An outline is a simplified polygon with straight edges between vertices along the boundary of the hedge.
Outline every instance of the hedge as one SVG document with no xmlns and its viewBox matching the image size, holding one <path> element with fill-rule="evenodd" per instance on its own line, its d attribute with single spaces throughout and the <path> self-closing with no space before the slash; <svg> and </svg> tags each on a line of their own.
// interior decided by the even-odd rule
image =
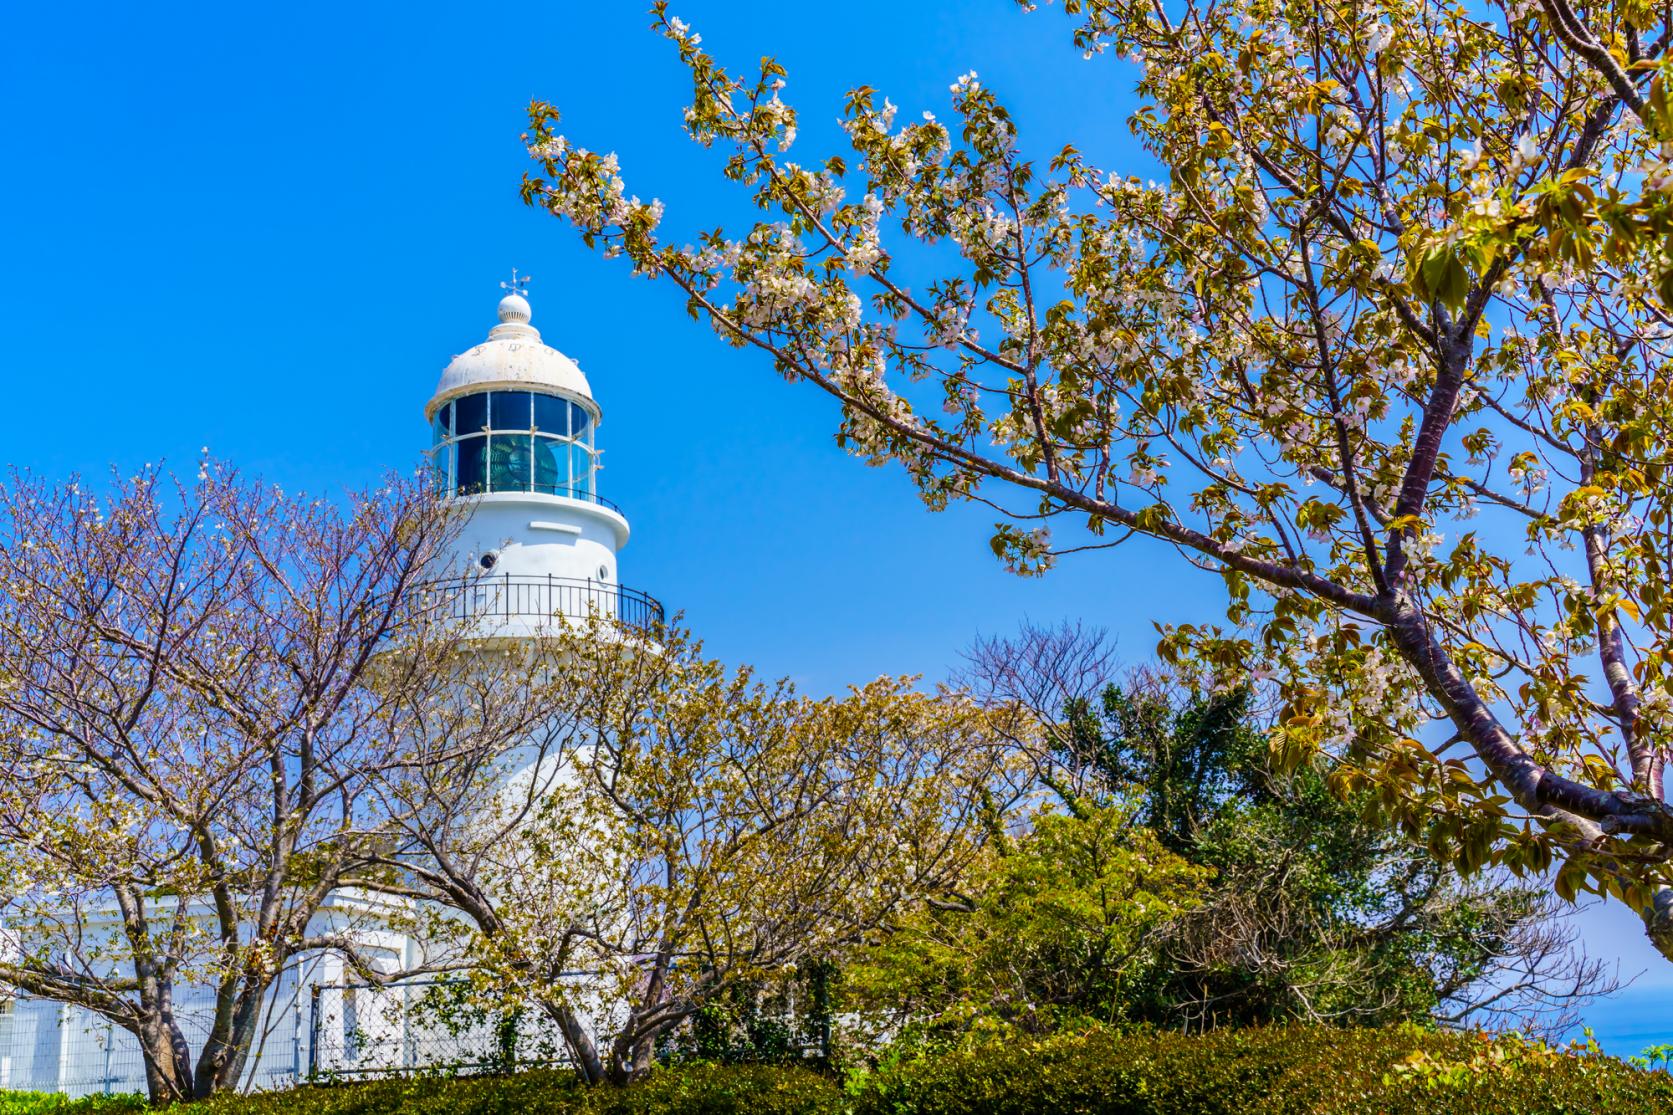
<svg viewBox="0 0 1673 1115">
<path fill-rule="evenodd" d="M 1559 1052 L 1515 1038 L 1430 1033 L 1413 1027 L 1349 1030 L 1312 1027 L 1225 1030 L 1198 1037 L 1156 1032 L 1100 1033 L 981 1048 L 950 1056 L 921 1058 L 875 1072 L 859 1095 L 852 1115 L 1345 1115 L 1620 1115 L 1673 1112 L 1673 1078 L 1665 1072 L 1646 1072 L 1595 1052 Z"/>
<path fill-rule="evenodd" d="M 142 1097 L 130 1095 L 94 1096 L 73 1101 L 61 1095 L 30 1092 L 0 1091 L 0 1115 L 134 1115 L 149 1110 Z"/>
<path fill-rule="evenodd" d="M 916 1057 L 853 1077 L 846 1086 L 802 1068 L 696 1065 L 664 1069 L 627 1088 L 585 1089 L 570 1074 L 541 1070 L 508 1077 L 463 1079 L 420 1078 L 217 1098 L 195 1108 L 204 1115 L 815 1115 L 1422 1115 L 1626 1115 L 1673 1112 L 1673 1078 L 1663 1071 L 1647 1072 L 1593 1052 L 1559 1052 L 1517 1039 L 1429 1033 L 1413 1028 L 1356 1030 L 1296 1027 L 1217 1032 L 1203 1037 L 1153 1032 L 1099 1032 Z M 0 1093 L 0 1115 L 127 1115 L 144 1109 L 136 1099 L 98 1097 L 83 1101 Z"/>
<path fill-rule="evenodd" d="M 532 1071 L 512 1076 L 464 1078 L 420 1077 L 219 1097 L 178 1111 L 201 1115 L 538 1115 L 758 1115 L 837 1115 L 845 1105 L 839 1084 L 805 1069 L 784 1067 L 695 1065 L 653 1073 L 647 1080 L 625 1088 L 586 1089 L 570 1072 Z M 132 1115 L 149 1110 L 139 1097 L 91 1097 L 73 1102 L 57 1096 L 0 1092 L 0 1115 Z"/>
</svg>

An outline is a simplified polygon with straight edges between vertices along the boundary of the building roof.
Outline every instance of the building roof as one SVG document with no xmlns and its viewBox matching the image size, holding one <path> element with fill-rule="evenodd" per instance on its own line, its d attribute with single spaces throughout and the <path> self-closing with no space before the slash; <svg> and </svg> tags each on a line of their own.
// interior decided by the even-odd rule
<svg viewBox="0 0 1673 1115">
<path fill-rule="evenodd" d="M 575 361 L 541 341 L 539 331 L 529 324 L 531 313 L 529 302 L 515 291 L 500 300 L 498 310 L 499 324 L 490 331 L 486 340 L 454 358 L 442 374 L 435 393 L 426 408 L 427 417 L 447 401 L 458 396 L 492 388 L 545 390 L 592 402 L 588 381 Z"/>
</svg>

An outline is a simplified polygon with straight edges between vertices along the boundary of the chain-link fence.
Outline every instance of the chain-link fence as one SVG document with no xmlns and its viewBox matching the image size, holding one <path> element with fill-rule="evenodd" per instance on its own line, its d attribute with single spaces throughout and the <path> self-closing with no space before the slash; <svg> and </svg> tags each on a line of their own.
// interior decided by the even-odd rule
<svg viewBox="0 0 1673 1115">
<path fill-rule="evenodd" d="M 513 1071 L 520 1067 L 569 1063 L 561 1033 L 541 1013 L 528 1010 L 490 1010 L 472 1002 L 463 983 L 439 981 L 384 985 L 356 984 L 312 988 L 305 1074 L 310 1079 L 347 1079 L 416 1072 L 464 1074 Z"/>
<path fill-rule="evenodd" d="M 462 984 L 446 982 L 324 985 L 287 978 L 272 993 L 241 1084 L 243 1091 L 283 1088 L 311 1080 L 352 1079 L 417 1072 L 464 1074 L 511 1071 L 519 1067 L 564 1063 L 568 1059 L 559 1032 L 534 1011 L 493 1012 L 472 1004 Z M 48 1000 L 19 997 L 0 1006 L 0 1089 L 53 1092 L 72 1096 L 145 1092 L 144 1058 L 133 1035 L 89 1011 Z M 214 1004 L 186 995 L 176 1010 L 192 1048 L 200 1048 Z"/>
<path fill-rule="evenodd" d="M 0 1089 L 54 1092 L 74 1097 L 146 1091 L 144 1059 L 134 1036 L 93 1012 L 49 1000 L 18 996 L 0 1007 Z M 248 1090 L 283 1088 L 297 1083 L 306 1071 L 307 1001 L 298 998 L 295 974 L 287 973 L 271 991 L 241 1085 Z M 207 994 L 186 991 L 177 998 L 176 1014 L 191 1047 L 200 1048 L 214 1011 Z"/>
<path fill-rule="evenodd" d="M 291 970 L 274 985 L 240 1085 L 242 1090 L 280 1089 L 311 1081 L 348 1080 L 414 1073 L 466 1075 L 572 1063 L 559 1029 L 544 1013 L 533 1009 L 490 1009 L 476 1002 L 460 981 L 406 981 L 386 985 L 322 983 Z M 134 1037 L 91 1012 L 52 1001 L 20 997 L 0 1006 L 0 1088 L 62 1093 L 71 1096 L 145 1091 L 144 1061 Z M 739 988 L 695 1015 L 659 1043 L 658 1056 L 666 1060 L 805 1062 L 830 1060 L 830 1028 L 827 975 L 823 969 L 772 990 Z M 176 1008 L 192 1048 L 200 1048 L 214 1007 L 206 992 L 184 994 Z M 583 1014 L 609 1032 L 611 1011 L 596 1001 Z"/>
</svg>

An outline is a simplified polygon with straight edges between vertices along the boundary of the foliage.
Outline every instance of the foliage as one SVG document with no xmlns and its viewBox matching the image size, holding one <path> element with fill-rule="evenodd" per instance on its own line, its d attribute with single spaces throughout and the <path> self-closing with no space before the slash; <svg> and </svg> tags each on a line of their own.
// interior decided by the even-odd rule
<svg viewBox="0 0 1673 1115">
<path fill-rule="evenodd" d="M 376 870 L 388 819 L 373 786 L 378 771 L 412 769 L 411 738 L 422 728 L 437 749 L 516 730 L 525 705 L 480 698 L 517 681 L 503 671 L 459 671 L 455 625 L 426 599 L 425 584 L 456 523 L 421 483 L 395 479 L 336 505 L 253 483 L 205 459 L 194 482 L 173 482 L 153 469 L 98 490 L 15 474 L 0 486 L 0 796 L 0 907 L 9 946 L 0 957 L 0 983 L 93 1012 L 132 1034 L 142 1049 L 149 1094 L 157 1100 L 197 1097 L 240 1084 L 259 1027 L 263 997 L 280 973 L 303 952 L 333 950 L 362 971 L 369 966 L 349 934 L 321 931 L 314 915 L 361 871 Z M 208 993 L 207 1031 L 195 1044 L 176 1009 L 191 988 Z M 351 903 L 337 906 L 340 927 L 357 916 Z"/>
<path fill-rule="evenodd" d="M 149 1110 L 149 1105 L 144 1097 L 134 1094 L 105 1096 L 96 1095 L 74 1100 L 60 1094 L 0 1090 L 0 1115 L 128 1115 Z"/>
<path fill-rule="evenodd" d="M 1338 1115 L 1343 1111 L 1400 1112 L 1404 1115 L 1581 1115 L 1602 1111 L 1627 1115 L 1659 1113 L 1673 1102 L 1673 1077 L 1633 1068 L 1586 1047 L 1560 1051 L 1513 1037 L 1435 1034 L 1411 1028 L 1351 1029 L 1288 1027 L 1247 1029 L 1194 1036 L 1140 1030 L 1126 1034 L 1104 1030 L 1043 1040 L 988 1044 L 961 1052 L 904 1060 L 851 1078 L 846 1091 L 828 1077 L 796 1067 L 691 1065 L 658 1069 L 626 1087 L 585 1087 L 574 1073 L 540 1070 L 506 1077 L 416 1078 L 248 1095 L 221 1095 L 195 1107 L 208 1115 L 522 1115 L 534 1111 L 566 1115 L 1052 1115 L 1081 1112 L 1120 1115 Z M 137 1096 L 75 1100 L 0 1092 L 0 1115 L 118 1115 L 145 1110 Z"/>
<path fill-rule="evenodd" d="M 1345 800 L 1328 790 L 1324 773 L 1310 763 L 1291 771 L 1273 770 L 1266 735 L 1255 728 L 1247 689 L 1193 698 L 1152 685 L 1103 691 L 1101 717 L 1084 710 L 1077 719 L 1077 747 L 1089 743 L 1109 793 L 1130 787 L 1179 853 L 1214 876 L 1199 902 L 1174 920 L 1160 949 L 1167 961 L 1139 1016 L 1194 1028 L 1313 1019 L 1368 1025 L 1429 1019 L 1455 1026 L 1492 1024 L 1557 1035 L 1570 1029 L 1576 1006 L 1615 987 L 1602 963 L 1575 953 L 1573 935 L 1544 889 L 1494 877 L 1463 878 L 1420 842 L 1367 818 L 1363 794 Z"/>
<path fill-rule="evenodd" d="M 1149 1031 L 1062 1036 L 1031 1043 L 1005 1043 L 910 1061 L 882 1069 L 856 1089 L 855 1115 L 1029 1115 L 1064 1112 L 1096 1112 L 1105 1115 L 1327 1115 L 1358 1111 L 1429 1115 L 1482 1113 L 1580 1115 L 1601 1111 L 1656 1113 L 1673 1101 L 1673 1080 L 1665 1073 L 1645 1073 L 1590 1050 L 1558 1051 L 1520 1038 L 1428 1033 L 1412 1027 L 1337 1030 L 1323 1026 L 1223 1030 L 1196 1036 Z"/>
<path fill-rule="evenodd" d="M 419 1078 L 220 1099 L 205 1106 L 206 1115 L 408 1115 L 521 1115 L 533 1111 L 583 1115 L 747 1115 L 820 1115 L 837 1112 L 840 1090 L 830 1081 L 805 1070 L 786 1067 L 730 1067 L 698 1065 L 656 1072 L 628 1087 L 586 1087 L 574 1073 L 542 1070 L 510 1076 L 461 1079 Z"/>
<path fill-rule="evenodd" d="M 664 1064 L 705 1063 L 728 1064 L 803 1064 L 827 1068 L 832 1062 L 833 997 L 831 988 L 838 969 L 832 961 L 821 959 L 804 962 L 791 974 L 772 981 L 736 982 L 712 998 L 681 1027 L 663 1041 L 657 1053 Z"/>
<path fill-rule="evenodd" d="M 1560 896 L 1595 889 L 1642 913 L 1651 942 L 1673 959 L 1673 813 L 1662 782 L 1673 702 L 1673 597 L 1666 590 L 1673 512 L 1668 229 L 1673 210 L 1666 113 L 1670 13 L 1640 3 L 1219 0 L 1067 0 L 1077 49 L 1128 69 L 1138 93 L 1128 121 L 1148 157 L 1113 171 L 1071 146 L 1041 165 L 1025 155 L 1015 119 L 973 72 L 951 84 L 953 119 L 906 113 L 866 86 L 852 91 L 843 118 L 849 150 L 797 161 L 797 111 L 783 99 L 785 69 L 770 57 L 752 74 L 730 73 L 662 2 L 654 20 L 693 80 L 686 127 L 761 210 L 754 224 L 728 232 L 708 213 L 693 213 L 694 245 L 663 237 L 664 205 L 629 196 L 618 161 L 570 142 L 551 104 L 533 103 L 524 199 L 574 226 L 583 240 L 680 292 L 691 315 L 839 404 L 838 439 L 870 463 L 898 462 L 932 509 L 973 499 L 1003 511 L 992 546 L 1019 573 L 1043 573 L 1058 554 L 1144 539 L 1220 576 L 1227 594 L 1226 624 L 1165 628 L 1160 649 L 1171 662 L 1234 679 L 1267 670 L 1284 704 L 1276 743 L 1289 765 L 1329 750 L 1339 784 L 1467 872 L 1489 863 L 1553 879 Z"/>
<path fill-rule="evenodd" d="M 479 988 L 496 1002 L 529 1002 L 553 1018 L 589 1080 L 622 1079 L 648 1071 L 663 1037 L 738 988 L 770 983 L 860 937 L 906 906 L 952 887 L 982 841 L 978 787 L 989 785 L 1000 755 L 989 714 L 955 692 L 918 693 L 905 680 L 883 678 L 839 698 L 815 700 L 714 661 L 678 630 L 659 631 L 654 649 L 601 618 L 525 647 L 523 669 L 542 679 L 542 723 L 481 768 L 487 775 L 427 780 L 415 788 L 426 807 L 409 811 L 398 892 L 426 894 L 468 916 Z"/>
<path fill-rule="evenodd" d="M 578 1115 L 835 1115 L 844 1107 L 841 1089 L 827 1077 L 791 1066 L 726 1066 L 695 1064 L 657 1071 L 627 1087 L 586 1087 L 574 1073 L 560 1070 L 535 1070 L 508 1076 L 424 1076 L 246 1094 L 224 1094 L 190 1107 L 207 1115 L 525 1115 L 534 1111 Z M 55 1094 L 0 1091 L 0 1115 L 136 1115 L 153 1109 L 141 1096 L 89 1096 L 78 1100 Z"/>
<path fill-rule="evenodd" d="M 1166 959 L 1159 950 L 1160 929 L 1191 905 L 1213 874 L 1164 849 L 1150 830 L 1132 825 L 1127 808 L 1089 807 L 1073 814 L 1041 812 L 1022 836 L 989 849 L 964 883 L 962 902 L 926 905 L 894 926 L 875 947 L 860 952 L 842 973 L 845 1001 L 883 1019 L 889 1031 L 904 1029 L 916 1039 L 956 1035 L 967 1030 L 983 1036 L 1013 1031 L 1040 1034 L 1093 1022 L 1127 1019 Z"/>
<path fill-rule="evenodd" d="M 1022 765 L 1049 799 L 1021 830 L 987 848 L 958 900 L 916 910 L 847 964 L 842 989 L 847 1001 L 900 1040 L 965 1041 L 1017 1030 L 1036 1035 L 1097 1021 L 1145 1021 L 1186 1030 L 1295 1020 L 1367 1025 L 1413 1020 L 1456 1026 L 1495 1025 L 1550 1035 L 1568 1031 L 1577 1005 L 1615 988 L 1606 966 L 1581 954 L 1547 891 L 1498 876 L 1462 879 L 1420 843 L 1363 817 L 1359 802 L 1338 800 L 1314 765 L 1277 772 L 1247 688 L 1196 694 L 1151 671 L 1118 678 L 1112 652 L 1096 631 L 1027 627 L 1017 638 L 984 640 L 971 652 L 965 681 L 986 705 L 1009 710 L 999 723 L 1032 727 L 1012 740 Z"/>
<path fill-rule="evenodd" d="M 1645 1048 L 1639 1055 L 1629 1059 L 1630 1063 L 1646 1068 L 1660 1067 L 1663 1071 L 1673 1071 L 1673 1043 L 1659 1043 Z"/>
<path fill-rule="evenodd" d="M 314 1088 L 220 1100 L 205 1106 L 206 1115 L 468 1115 L 523 1115 L 534 1110 L 579 1115 L 819 1115 L 840 1110 L 841 1090 L 828 1079 L 804 1069 L 789 1067 L 695 1065 L 656 1071 L 627 1086 L 586 1087 L 573 1072 L 542 1070 L 510 1076 L 461 1079 L 419 1078 L 320 1089 Z"/>
</svg>

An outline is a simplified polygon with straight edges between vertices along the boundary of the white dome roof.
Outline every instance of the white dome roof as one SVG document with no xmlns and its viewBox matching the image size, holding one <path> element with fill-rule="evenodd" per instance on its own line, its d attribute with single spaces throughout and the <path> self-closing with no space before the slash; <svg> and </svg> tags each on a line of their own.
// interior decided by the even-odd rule
<svg viewBox="0 0 1673 1115">
<path fill-rule="evenodd" d="M 531 308 L 525 298 L 515 292 L 501 299 L 498 310 L 500 324 L 493 328 L 484 342 L 455 357 L 442 374 L 435 393 L 426 409 L 427 417 L 452 397 L 492 388 L 546 389 L 589 400 L 593 397 L 585 376 L 573 360 L 541 341 L 539 332 L 529 324 Z"/>
</svg>

